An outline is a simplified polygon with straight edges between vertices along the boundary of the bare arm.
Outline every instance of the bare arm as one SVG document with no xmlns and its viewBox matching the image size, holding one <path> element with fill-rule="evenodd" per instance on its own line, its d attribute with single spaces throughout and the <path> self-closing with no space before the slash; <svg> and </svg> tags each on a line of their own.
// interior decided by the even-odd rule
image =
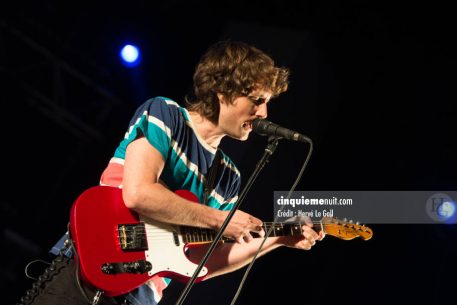
<svg viewBox="0 0 457 305">
<path fill-rule="evenodd" d="M 165 164 L 161 154 L 148 142 L 146 138 L 142 137 L 134 141 L 128 145 L 126 152 L 124 167 L 123 190 L 123 198 L 126 206 L 143 215 L 162 222 L 208 228 L 216 230 L 220 228 L 228 213 L 200 204 L 196 204 L 185 199 L 175 194 L 159 183 L 159 178 Z M 260 232 L 261 220 L 241 211 L 237 211 L 223 234 L 240 242 L 252 231 Z"/>
<path fill-rule="evenodd" d="M 161 154 L 144 138 L 139 138 L 131 143 L 127 148 L 124 166 L 123 196 L 126 206 L 147 217 L 163 222 L 209 228 L 216 230 L 220 228 L 227 216 L 228 212 L 215 209 L 204 205 L 191 202 L 175 194 L 159 183 L 159 178 L 164 166 L 164 161 Z M 241 211 L 237 211 L 224 232 L 224 236 L 235 239 L 238 243 L 226 243 L 218 245 L 206 265 L 210 272 L 209 278 L 239 269 L 249 263 L 261 243 L 261 238 L 253 239 L 249 232 L 254 231 L 263 235 L 263 231 L 258 228 L 263 223 L 258 219 Z M 271 237 L 264 243 L 260 256 L 282 245 L 309 250 L 319 237 L 311 228 L 304 225 L 302 237 Z M 206 252 L 208 245 L 202 245 L 192 249 L 190 259 L 198 263 Z"/>
<path fill-rule="evenodd" d="M 216 248 L 205 265 L 209 271 L 207 279 L 220 275 L 237 270 L 250 263 L 253 257 L 257 251 L 263 239 L 264 238 L 257 238 L 244 243 L 221 243 Z M 258 257 L 262 256 L 270 251 L 279 247 L 284 246 L 306 250 L 310 250 L 317 240 L 322 240 L 324 236 L 323 232 L 317 233 L 311 228 L 312 224 L 302 226 L 303 235 L 295 237 L 269 237 L 264 244 L 260 252 Z M 191 249 L 189 258 L 195 263 L 199 263 L 208 249 L 209 245 L 202 245 Z"/>
</svg>

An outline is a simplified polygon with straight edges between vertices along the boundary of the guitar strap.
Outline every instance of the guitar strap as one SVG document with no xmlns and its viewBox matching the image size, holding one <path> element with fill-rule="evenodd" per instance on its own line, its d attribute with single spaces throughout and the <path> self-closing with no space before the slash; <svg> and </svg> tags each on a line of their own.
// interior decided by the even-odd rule
<svg viewBox="0 0 457 305">
<path fill-rule="evenodd" d="M 207 205 L 206 204 L 208 200 L 208 198 L 210 194 L 213 189 L 215 180 L 217 175 L 218 168 L 220 167 L 221 155 L 220 149 L 218 148 L 215 155 L 213 162 L 209 170 L 209 172 L 206 178 L 204 186 L 204 195 L 203 204 Z"/>
</svg>

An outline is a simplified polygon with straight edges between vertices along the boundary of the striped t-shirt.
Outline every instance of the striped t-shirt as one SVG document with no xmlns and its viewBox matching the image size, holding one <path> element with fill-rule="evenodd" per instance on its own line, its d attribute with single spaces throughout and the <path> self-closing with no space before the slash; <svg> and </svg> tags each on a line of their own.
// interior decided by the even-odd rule
<svg viewBox="0 0 457 305">
<path fill-rule="evenodd" d="M 143 136 L 161 153 L 165 163 L 160 179 L 172 191 L 183 189 L 191 191 L 198 197 L 200 202 L 204 202 L 204 184 L 215 156 L 216 150 L 208 145 L 197 133 L 188 111 L 170 99 L 163 97 L 157 97 L 148 100 L 138 108 L 130 122 L 128 130 L 116 150 L 107 167 L 101 177 L 100 184 L 118 187 L 122 187 L 123 170 L 126 148 L 133 140 Z M 230 210 L 236 202 L 240 186 L 240 174 L 234 163 L 222 152 L 221 161 L 212 191 L 207 199 L 207 205 L 220 210 Z M 155 276 L 146 284 L 153 290 L 156 303 L 162 298 L 162 292 L 169 283 L 171 279 Z"/>
</svg>

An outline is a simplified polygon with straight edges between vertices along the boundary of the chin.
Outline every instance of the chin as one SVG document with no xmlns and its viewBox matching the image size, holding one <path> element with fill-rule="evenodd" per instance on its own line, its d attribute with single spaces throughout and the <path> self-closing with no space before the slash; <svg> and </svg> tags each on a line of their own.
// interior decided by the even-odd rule
<svg viewBox="0 0 457 305">
<path fill-rule="evenodd" d="M 247 134 L 235 135 L 227 135 L 231 138 L 241 141 L 246 141 L 249 137 L 249 133 L 245 133 Z"/>
<path fill-rule="evenodd" d="M 246 141 L 249 137 L 249 133 L 243 135 L 238 139 L 241 141 Z"/>
</svg>

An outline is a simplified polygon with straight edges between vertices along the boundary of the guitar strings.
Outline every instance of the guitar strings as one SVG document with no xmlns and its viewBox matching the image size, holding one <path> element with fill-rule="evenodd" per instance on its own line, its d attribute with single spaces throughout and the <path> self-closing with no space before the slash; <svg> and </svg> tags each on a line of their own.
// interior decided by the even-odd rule
<svg viewBox="0 0 457 305">
<path fill-rule="evenodd" d="M 174 234 L 178 233 L 177 231 L 169 231 L 159 228 L 148 228 L 141 230 L 142 226 L 138 227 L 128 227 L 121 230 L 118 229 L 118 238 L 121 238 L 123 234 L 128 234 L 131 239 L 132 237 L 131 233 L 135 232 L 133 238 L 137 238 L 145 236 L 156 241 L 166 241 L 175 240 Z M 191 232 L 179 232 L 181 236 L 185 238 L 184 242 L 209 242 L 213 240 L 215 236 L 215 231 L 207 228 L 203 228 L 186 226 L 181 226 L 188 229 Z M 263 230 L 269 230 L 272 226 L 276 229 L 280 229 L 289 231 L 290 227 L 290 226 L 299 225 L 301 235 L 302 231 L 301 226 L 304 223 L 296 222 L 284 223 L 264 222 L 262 226 Z M 349 223 L 342 224 L 349 227 L 352 226 L 355 230 L 366 231 L 368 230 L 362 225 Z M 329 227 L 338 225 L 338 221 L 335 223 L 329 223 L 313 222 L 313 224 L 319 224 L 319 227 Z M 229 238 L 223 237 L 223 240 L 234 240 Z M 127 244 L 131 244 L 135 241 L 128 241 Z M 285 228 L 284 224 L 289 226 L 289 228 Z M 291 230 L 290 232 L 293 236 L 294 231 Z"/>
<path fill-rule="evenodd" d="M 205 231 L 203 230 L 214 231 L 208 228 L 202 228 L 187 226 L 183 226 L 187 229 L 192 230 L 198 230 Z M 128 232 L 142 230 L 137 228 L 128 227 L 121 230 Z M 281 224 L 273 223 L 274 228 L 285 228 L 284 224 Z M 266 223 L 266 221 L 262 227 L 264 229 L 268 229 L 270 228 L 272 223 Z M 162 230 L 162 231 L 165 229 L 155 228 L 146 228 L 145 231 Z M 289 226 L 298 225 L 301 223 L 291 223 L 285 225 Z M 316 222 L 312 224 L 320 224 L 320 222 Z M 324 224 L 327 225 L 334 225 L 332 224 Z M 118 231 L 120 231 L 119 228 Z"/>
</svg>

